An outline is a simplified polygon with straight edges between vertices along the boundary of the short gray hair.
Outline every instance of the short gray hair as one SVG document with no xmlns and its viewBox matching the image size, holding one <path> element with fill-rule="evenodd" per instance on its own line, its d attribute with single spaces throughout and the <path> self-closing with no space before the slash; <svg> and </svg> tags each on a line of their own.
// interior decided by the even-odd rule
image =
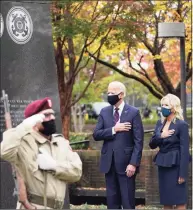
<svg viewBox="0 0 193 210">
<path fill-rule="evenodd" d="M 126 88 L 124 84 L 118 81 L 114 81 L 108 84 L 111 85 L 118 87 L 120 90 L 120 91 L 124 93 L 124 98 L 126 95 Z"/>
</svg>

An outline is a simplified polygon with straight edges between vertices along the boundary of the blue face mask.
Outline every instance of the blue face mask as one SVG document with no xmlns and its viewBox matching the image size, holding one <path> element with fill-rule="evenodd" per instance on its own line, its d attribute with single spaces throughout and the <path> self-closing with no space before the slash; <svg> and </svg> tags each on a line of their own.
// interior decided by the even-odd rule
<svg viewBox="0 0 193 210">
<path fill-rule="evenodd" d="M 162 114 L 164 117 L 168 117 L 172 112 L 171 113 L 171 109 L 163 107 L 161 109 Z"/>
</svg>

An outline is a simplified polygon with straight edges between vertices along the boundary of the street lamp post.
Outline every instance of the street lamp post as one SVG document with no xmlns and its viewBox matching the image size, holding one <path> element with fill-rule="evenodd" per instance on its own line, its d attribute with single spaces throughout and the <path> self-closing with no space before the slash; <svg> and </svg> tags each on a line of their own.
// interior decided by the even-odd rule
<svg viewBox="0 0 193 210">
<path fill-rule="evenodd" d="M 163 22 L 165 23 L 158 23 L 158 37 L 161 38 L 179 38 L 180 40 L 180 58 L 181 76 L 181 93 L 180 98 L 181 96 L 181 101 L 183 112 L 184 120 L 186 120 L 186 80 L 185 54 L 185 24 L 181 22 L 179 23 L 173 22 L 175 23 L 167 23 Z"/>
</svg>

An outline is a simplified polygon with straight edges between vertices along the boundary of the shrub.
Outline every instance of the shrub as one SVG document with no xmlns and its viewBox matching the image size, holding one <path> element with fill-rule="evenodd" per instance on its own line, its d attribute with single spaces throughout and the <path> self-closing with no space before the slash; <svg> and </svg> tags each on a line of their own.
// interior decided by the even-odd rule
<svg viewBox="0 0 193 210">
<path fill-rule="evenodd" d="M 79 142 L 86 140 L 89 140 L 89 135 L 90 137 L 91 133 L 78 133 L 70 132 L 69 138 L 70 142 L 70 143 Z M 77 144 L 71 145 L 72 149 L 76 150 L 81 149 L 88 149 L 89 143 L 81 143 Z"/>
</svg>

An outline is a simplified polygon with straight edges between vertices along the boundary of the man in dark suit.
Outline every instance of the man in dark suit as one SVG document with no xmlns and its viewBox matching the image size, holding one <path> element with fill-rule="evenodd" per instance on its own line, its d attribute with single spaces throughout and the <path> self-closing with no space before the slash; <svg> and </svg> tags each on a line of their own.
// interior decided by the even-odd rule
<svg viewBox="0 0 193 210">
<path fill-rule="evenodd" d="M 108 102 L 112 105 L 102 109 L 98 118 L 98 122 L 94 131 L 93 136 L 96 141 L 104 140 L 103 146 L 101 152 L 101 156 L 100 169 L 102 173 L 105 173 L 107 196 L 107 205 L 108 209 L 121 209 L 122 207 L 125 209 L 135 209 L 135 182 L 136 174 L 138 171 L 142 155 L 144 132 L 139 110 L 129 105 L 125 104 L 124 99 L 126 92 L 126 88 L 121 82 L 115 81 L 109 84 L 108 89 Z"/>
</svg>

